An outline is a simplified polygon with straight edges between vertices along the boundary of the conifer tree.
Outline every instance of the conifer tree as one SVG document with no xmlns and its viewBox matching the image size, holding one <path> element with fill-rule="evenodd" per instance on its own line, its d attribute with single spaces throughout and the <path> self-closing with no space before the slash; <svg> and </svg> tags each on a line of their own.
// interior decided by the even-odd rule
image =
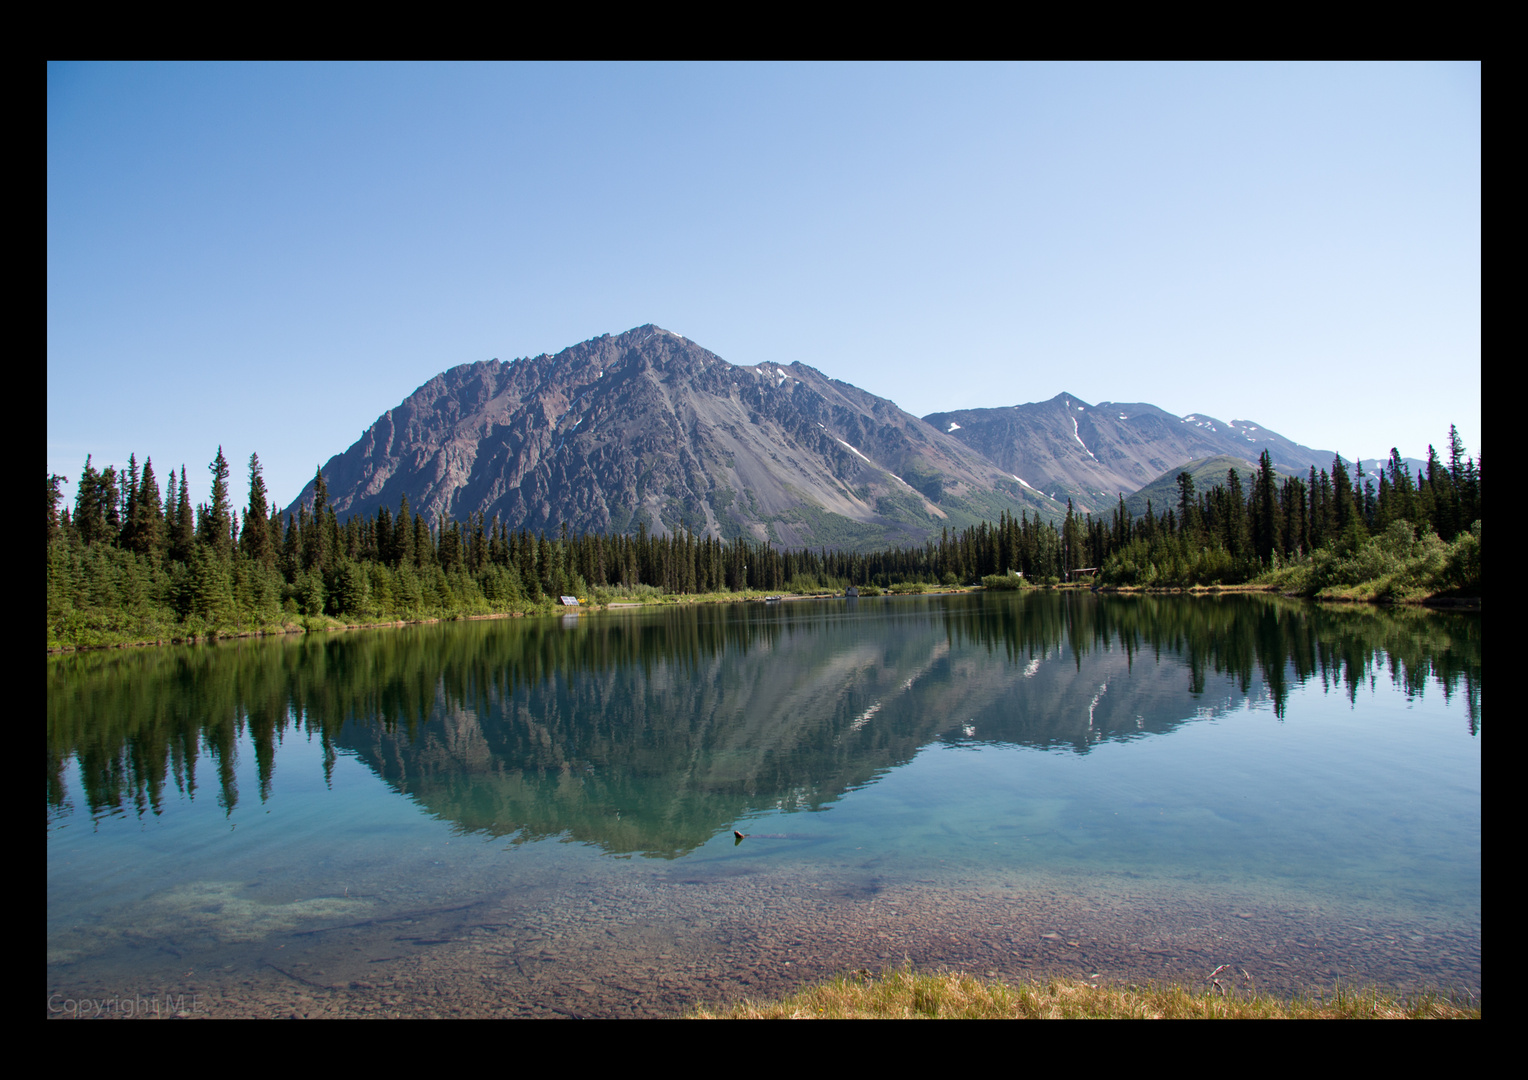
<svg viewBox="0 0 1528 1080">
<path fill-rule="evenodd" d="M 488 544 L 485 534 L 485 513 L 479 512 L 474 516 L 469 513 L 470 545 L 468 555 L 468 569 L 475 574 L 482 569 L 488 557 Z"/>
<path fill-rule="evenodd" d="M 331 504 L 326 506 L 321 525 L 324 538 L 323 546 L 325 554 L 323 569 L 326 574 L 331 573 L 346 554 L 345 540 L 341 534 L 336 514 Z"/>
<path fill-rule="evenodd" d="M 284 530 L 280 514 L 280 509 L 274 501 L 270 505 L 267 516 L 268 538 L 268 546 L 272 559 L 272 565 L 280 567 L 284 553 Z"/>
<path fill-rule="evenodd" d="M 554 548 L 543 532 L 537 542 L 537 562 L 541 578 L 541 591 L 547 595 L 560 595 L 561 591 L 559 576 L 559 568 L 556 562 Z"/>
<path fill-rule="evenodd" d="M 1321 470 L 1319 476 L 1313 464 L 1310 468 L 1309 515 L 1310 545 L 1312 549 L 1319 548 L 1335 534 L 1332 519 L 1331 480 L 1325 469 Z"/>
<path fill-rule="evenodd" d="M 164 543 L 164 514 L 160 501 L 160 496 L 151 458 L 146 458 L 139 484 L 139 490 L 126 528 L 129 538 L 127 546 L 138 554 L 157 559 L 162 554 Z"/>
<path fill-rule="evenodd" d="M 1374 532 L 1373 525 L 1377 512 L 1377 495 L 1372 477 L 1363 473 L 1360 465 L 1359 478 L 1362 482 L 1362 491 L 1361 502 L 1363 522 L 1370 533 Z"/>
<path fill-rule="evenodd" d="M 1433 526 L 1439 537 L 1445 541 L 1450 541 L 1457 535 L 1459 524 L 1457 518 L 1458 500 L 1451 475 L 1441 462 L 1433 445 L 1428 444 L 1427 485 L 1431 489 Z"/>
<path fill-rule="evenodd" d="M 316 468 L 314 483 L 314 495 L 312 511 L 313 519 L 317 520 L 321 519 L 327 505 L 327 484 L 322 472 L 321 466 Z"/>
<path fill-rule="evenodd" d="M 211 500 L 203 519 L 200 540 L 211 548 L 218 558 L 227 561 L 232 555 L 232 525 L 228 481 L 230 470 L 220 445 L 215 458 L 208 467 L 213 479 Z"/>
<path fill-rule="evenodd" d="M 517 568 L 524 588 L 530 600 L 534 603 L 539 603 L 544 597 L 536 555 L 536 545 L 528 530 L 521 532 L 516 554 L 518 562 Z"/>
<path fill-rule="evenodd" d="M 1412 479 L 1409 467 L 1402 461 L 1397 448 L 1392 448 L 1387 470 L 1393 508 L 1390 514 L 1392 520 L 1405 520 L 1415 529 L 1426 524 L 1421 518 L 1415 486 Z"/>
<path fill-rule="evenodd" d="M 240 548 L 247 557 L 261 565 L 268 566 L 274 564 L 275 552 L 270 543 L 270 530 L 266 517 L 267 495 L 261 466 L 257 453 L 252 453 L 249 462 L 249 498 L 240 539 Z"/>
<path fill-rule="evenodd" d="M 461 567 L 463 559 L 459 528 L 456 522 L 451 521 L 441 530 L 439 560 L 442 569 L 448 573 Z"/>
<path fill-rule="evenodd" d="M 1464 476 L 1461 486 L 1461 522 L 1472 524 L 1480 519 L 1481 512 L 1480 468 L 1478 460 L 1472 457 L 1467 459 L 1464 468 Z"/>
<path fill-rule="evenodd" d="M 328 525 L 327 486 L 319 466 L 315 472 L 313 505 L 311 515 L 299 515 L 300 535 L 302 550 L 302 566 L 305 571 L 315 571 L 321 574 L 327 569 L 334 550 L 329 533 Z"/>
<path fill-rule="evenodd" d="M 1063 526 L 1062 537 L 1062 563 L 1061 568 L 1063 578 L 1069 579 L 1071 570 L 1084 565 L 1081 559 L 1081 531 L 1075 516 L 1072 501 L 1068 497 L 1067 512 Z"/>
<path fill-rule="evenodd" d="M 280 567 L 283 576 L 288 584 L 296 585 L 303 569 L 302 564 L 301 528 L 299 520 L 306 512 L 300 505 L 296 515 L 289 515 L 282 543 Z"/>
<path fill-rule="evenodd" d="M 61 484 L 67 482 L 66 478 L 61 475 L 48 473 L 47 478 L 47 492 L 48 496 L 47 519 L 47 535 L 49 544 L 53 543 L 60 535 L 59 505 L 62 500 Z"/>
<path fill-rule="evenodd" d="M 77 486 L 75 507 L 73 517 L 74 528 L 82 543 L 89 545 L 105 540 L 107 527 L 103 504 L 103 475 L 93 467 L 92 455 L 88 455 Z"/>
<path fill-rule="evenodd" d="M 170 525 L 169 557 L 171 561 L 189 562 L 194 549 L 196 536 L 193 512 L 189 499 L 189 491 L 184 464 L 180 470 L 178 493 L 178 500 L 173 520 Z"/>
<path fill-rule="evenodd" d="M 1233 468 L 1228 470 L 1226 504 L 1226 524 L 1225 533 L 1227 540 L 1226 546 L 1234 559 L 1242 560 L 1251 552 L 1251 540 L 1246 515 L 1246 504 L 1238 470 Z"/>
<path fill-rule="evenodd" d="M 99 497 L 101 501 L 101 511 L 105 524 L 105 534 L 103 538 L 109 543 L 115 544 L 120 536 L 122 526 L 120 488 L 121 479 L 114 467 L 108 466 L 101 474 Z"/>
<path fill-rule="evenodd" d="M 1279 507 L 1276 484 L 1276 478 L 1269 451 L 1264 449 L 1260 457 L 1254 495 L 1254 540 L 1257 558 L 1265 565 L 1269 563 L 1279 543 L 1282 530 L 1279 520 Z"/>
<path fill-rule="evenodd" d="M 436 563 L 435 541 L 430 528 L 421 514 L 416 514 L 413 519 L 414 525 L 413 551 L 416 565 L 419 569 L 423 569 Z"/>
<path fill-rule="evenodd" d="M 1467 530 L 1479 516 L 1478 466 L 1474 459 L 1465 457 L 1465 450 L 1455 425 L 1450 424 L 1450 455 L 1449 472 L 1452 480 L 1455 499 L 1454 517 L 1458 531 Z"/>
<path fill-rule="evenodd" d="M 414 548 L 415 536 L 414 521 L 410 511 L 407 494 L 403 493 L 400 502 L 400 509 L 394 532 L 394 549 L 391 557 L 394 566 L 413 566 L 416 562 Z"/>
<path fill-rule="evenodd" d="M 376 552 L 376 559 L 380 562 L 391 564 L 395 563 L 394 552 L 394 533 L 391 512 L 386 506 L 382 506 L 377 513 L 374 529 L 374 541 Z"/>
<path fill-rule="evenodd" d="M 171 469 L 167 480 L 164 505 L 165 523 L 165 540 L 167 547 L 172 543 L 176 522 L 178 503 L 178 488 L 175 470 Z"/>
<path fill-rule="evenodd" d="M 505 527 L 496 513 L 490 529 L 489 559 L 492 564 L 498 566 L 504 566 L 508 564 L 509 556 L 508 547 L 504 535 Z M 595 544 L 601 543 L 601 534 L 595 533 Z"/>
<path fill-rule="evenodd" d="M 1396 518 L 1396 503 L 1386 469 L 1382 468 L 1378 470 L 1379 482 L 1376 500 L 1375 515 L 1372 531 L 1377 534 L 1383 533 Z"/>
<path fill-rule="evenodd" d="M 1178 529 L 1191 543 L 1196 541 L 1197 528 L 1195 520 L 1198 508 L 1195 499 L 1195 487 L 1192 476 L 1186 471 L 1181 471 L 1177 477 L 1179 496 Z"/>
<path fill-rule="evenodd" d="M 121 528 L 117 541 L 120 546 L 127 547 L 128 535 L 134 524 L 138 494 L 139 477 L 135 453 L 130 453 L 128 476 L 122 486 L 121 496 L 122 500 Z"/>
<path fill-rule="evenodd" d="M 1346 551 L 1356 550 L 1367 537 L 1367 529 L 1363 517 L 1360 502 L 1361 493 L 1352 484 L 1345 464 L 1338 454 L 1334 460 L 1332 476 L 1332 518 L 1334 531 L 1332 535 Z"/>
</svg>

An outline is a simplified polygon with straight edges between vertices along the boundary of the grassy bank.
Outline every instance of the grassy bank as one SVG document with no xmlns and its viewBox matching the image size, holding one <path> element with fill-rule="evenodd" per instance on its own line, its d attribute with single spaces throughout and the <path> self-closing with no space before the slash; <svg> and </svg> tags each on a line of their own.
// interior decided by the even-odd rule
<svg viewBox="0 0 1528 1080">
<path fill-rule="evenodd" d="M 172 612 L 160 610 L 126 613 L 107 610 L 75 611 L 48 623 L 47 653 L 92 649 L 187 643 L 245 637 L 391 627 L 447 621 L 555 616 L 613 608 L 761 601 L 767 594 L 762 591 L 668 594 L 641 586 L 633 589 L 597 590 L 577 610 L 546 600 L 493 611 L 484 604 L 408 612 L 369 613 L 358 615 L 309 615 L 286 612 L 212 620 L 196 617 L 180 620 Z M 769 593 L 791 599 L 791 593 Z"/>
<path fill-rule="evenodd" d="M 1169 985 L 1110 987 L 1079 981 L 1055 980 L 1014 985 L 955 973 L 919 974 L 905 968 L 871 976 L 864 972 L 840 977 L 772 1002 L 743 1001 L 724 1008 L 699 1007 L 689 1015 L 693 1019 L 1439 1019 L 1482 1018 L 1479 1005 L 1459 1003 L 1439 994 L 1404 1000 L 1373 990 L 1335 989 L 1329 994 L 1289 1001 L 1236 988 L 1241 973 L 1222 977 L 1224 992 L 1208 983 L 1202 992 Z"/>
<path fill-rule="evenodd" d="M 267 607 L 259 613 L 237 612 L 216 619 L 195 615 L 181 620 L 170 609 L 141 603 L 129 612 L 107 608 L 75 609 L 47 620 L 47 652 L 193 642 L 217 639 L 407 625 L 430 622 L 569 614 L 572 610 L 546 599 L 494 607 L 478 598 L 472 603 L 419 610 L 309 615 Z M 1479 609 L 1480 595 L 1458 596 L 1458 590 L 1435 590 L 1423 586 L 1399 587 L 1399 579 L 1414 578 L 1412 570 L 1391 573 L 1381 581 L 1370 579 L 1312 589 L 1307 567 L 1273 571 L 1251 583 L 1178 586 L 1098 585 L 1091 581 L 1041 585 L 1008 576 L 984 580 L 985 589 L 1053 589 L 1118 593 L 1215 594 L 1238 592 L 1278 592 L 1320 599 L 1383 603 L 1440 604 Z M 673 594 L 648 586 L 589 590 L 583 611 L 629 607 L 732 603 L 763 600 L 767 596 L 790 600 L 841 596 L 842 592 L 804 592 L 752 590 Z M 910 583 L 892 586 L 887 592 L 893 595 L 975 591 L 973 587 Z M 879 587 L 861 586 L 860 596 L 870 598 L 886 595 Z"/>
</svg>

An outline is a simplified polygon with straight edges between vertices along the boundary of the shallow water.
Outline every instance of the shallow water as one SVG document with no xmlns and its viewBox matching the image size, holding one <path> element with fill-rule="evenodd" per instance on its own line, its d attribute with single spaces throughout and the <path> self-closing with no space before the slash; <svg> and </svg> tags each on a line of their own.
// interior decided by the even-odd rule
<svg viewBox="0 0 1528 1080">
<path fill-rule="evenodd" d="M 1003 975 L 1202 982 L 1215 966 L 1233 963 L 1239 983 L 1287 995 L 1354 983 L 1480 995 L 1480 617 L 1324 608 L 1267 597 L 1127 598 L 1054 593 L 735 605 L 447 625 L 49 659 L 48 1015 L 670 1015 L 696 1002 L 779 993 L 814 977 L 905 962 Z"/>
</svg>

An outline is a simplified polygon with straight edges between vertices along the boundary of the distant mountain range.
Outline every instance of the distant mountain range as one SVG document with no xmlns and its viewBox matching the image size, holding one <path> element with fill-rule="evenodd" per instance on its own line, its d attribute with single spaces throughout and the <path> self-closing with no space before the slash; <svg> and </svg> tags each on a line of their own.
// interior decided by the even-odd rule
<svg viewBox="0 0 1528 1080">
<path fill-rule="evenodd" d="M 1276 469 L 1304 474 L 1311 464 L 1330 469 L 1335 452 L 1307 448 L 1251 422 L 1238 420 L 1226 423 L 1199 413 L 1180 418 L 1148 403 L 1103 403 L 1093 406 L 1069 394 L 1060 394 L 1046 402 L 930 414 L 924 421 L 955 436 L 1034 488 L 1063 502 L 1070 497 L 1077 509 L 1094 512 L 1111 509 L 1122 492 L 1127 495 L 1194 460 L 1225 455 L 1255 463 L 1266 448 Z"/>
<path fill-rule="evenodd" d="M 1042 403 L 912 416 L 888 401 L 799 363 L 736 366 L 674 332 L 647 324 L 622 334 L 601 336 L 549 355 L 461 365 L 434 377 L 371 425 L 354 445 L 322 466 L 330 502 L 340 519 L 399 507 L 401 497 L 432 522 L 480 513 L 520 529 L 661 533 L 683 530 L 730 539 L 739 535 L 784 545 L 865 549 L 916 542 L 1009 512 L 1051 519 L 1064 515 L 1068 498 L 1078 511 L 1108 512 L 1119 499 L 1193 460 L 1225 455 L 1252 463 L 1267 448 L 1276 466 L 1291 473 L 1330 467 L 1334 454 L 1300 445 L 1245 421 L 1222 422 L 1199 414 L 1180 418 L 1149 404 L 1088 404 L 1066 393 Z M 313 505 L 312 481 L 286 511 Z"/>
</svg>

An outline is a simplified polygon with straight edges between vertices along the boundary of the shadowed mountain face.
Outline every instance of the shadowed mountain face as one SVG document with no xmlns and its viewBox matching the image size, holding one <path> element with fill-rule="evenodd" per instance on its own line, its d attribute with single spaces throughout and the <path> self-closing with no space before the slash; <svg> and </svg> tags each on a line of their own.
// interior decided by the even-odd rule
<svg viewBox="0 0 1528 1080">
<path fill-rule="evenodd" d="M 738 367 L 674 333 L 648 324 L 623 334 L 593 339 L 551 355 L 459 366 L 437 376 L 375 422 L 354 445 L 322 467 L 331 503 L 340 519 L 397 507 L 406 493 L 412 510 L 432 521 L 496 514 L 511 528 L 556 531 L 564 521 L 575 531 L 670 533 L 680 528 L 725 539 L 744 536 L 791 546 L 877 547 L 916 541 L 1023 508 L 1051 517 L 1056 503 L 1026 488 L 966 444 L 883 400 L 798 363 Z M 314 500 L 311 482 L 287 511 Z"/>
<path fill-rule="evenodd" d="M 924 418 L 929 425 L 966 443 L 1030 487 L 1064 502 L 1070 497 L 1078 510 L 1096 513 L 1110 511 L 1121 493 L 1129 494 L 1189 461 L 1223 455 L 1254 463 L 1267 448 L 1275 468 L 1303 474 L 1308 468 L 1330 469 L 1334 452 L 1309 449 L 1248 421 L 1223 422 L 1200 414 L 1179 417 L 1146 403 L 1090 405 L 1073 395 L 1061 394 L 1048 401 L 1003 408 L 984 408 L 932 414 Z"/>
</svg>

